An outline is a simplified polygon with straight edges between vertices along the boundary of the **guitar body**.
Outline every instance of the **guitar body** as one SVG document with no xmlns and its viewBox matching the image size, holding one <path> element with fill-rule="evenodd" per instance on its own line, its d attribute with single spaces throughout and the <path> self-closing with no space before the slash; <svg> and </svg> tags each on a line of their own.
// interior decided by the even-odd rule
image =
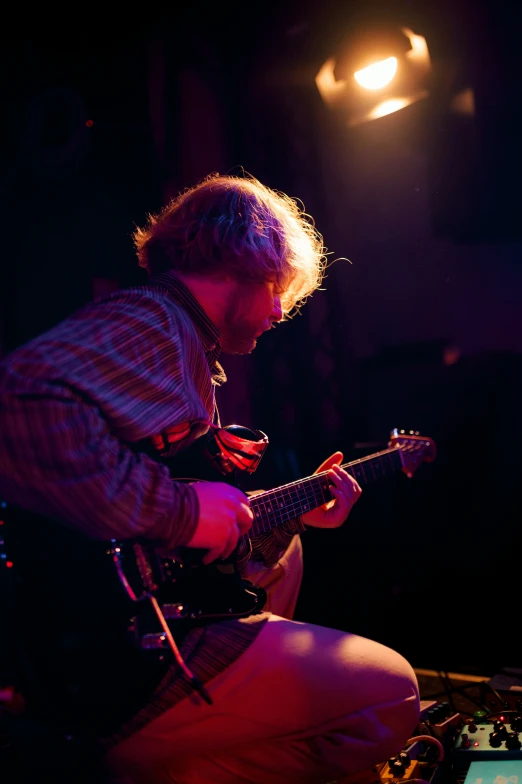
<svg viewBox="0 0 522 784">
<path fill-rule="evenodd" d="M 147 598 L 132 601 L 120 579 L 107 543 L 90 541 L 54 521 L 15 509 L 8 509 L 5 517 L 9 532 L 7 542 L 13 563 L 14 628 L 9 631 L 22 691 L 32 714 L 63 727 L 69 732 L 105 734 L 115 730 L 144 704 L 165 673 L 171 660 L 167 643 Z M 184 564 L 174 559 L 163 559 L 140 545 L 140 554 L 145 553 L 157 584 L 156 596 L 178 646 L 191 629 L 226 618 L 247 616 L 260 611 L 266 600 L 265 591 L 242 579 L 234 564 L 201 566 Z M 143 588 L 134 542 L 118 543 L 122 565 L 129 583 L 139 592 Z"/>
<path fill-rule="evenodd" d="M 72 733 L 110 733 L 139 708 L 161 678 L 166 668 L 165 663 L 149 656 L 132 642 L 129 630 L 135 610 L 119 581 L 106 550 L 106 544 L 91 541 L 55 521 L 9 507 L 6 511 L 6 544 L 13 563 L 12 578 L 13 618 L 10 633 L 19 691 L 24 697 L 30 715 Z"/>
</svg>

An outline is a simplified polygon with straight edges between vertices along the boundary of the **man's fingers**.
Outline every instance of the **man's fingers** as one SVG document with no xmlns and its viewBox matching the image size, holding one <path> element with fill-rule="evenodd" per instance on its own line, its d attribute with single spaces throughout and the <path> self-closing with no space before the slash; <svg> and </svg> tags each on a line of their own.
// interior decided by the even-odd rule
<svg viewBox="0 0 522 784">
<path fill-rule="evenodd" d="M 346 494 L 350 498 L 358 498 L 362 491 L 362 489 L 355 478 L 350 475 L 338 466 L 333 466 L 329 471 L 329 477 L 333 487 L 334 485 L 338 489 Z"/>
<path fill-rule="evenodd" d="M 253 513 L 250 507 L 249 503 L 242 502 L 240 506 L 237 513 L 236 522 L 239 529 L 240 534 L 246 533 L 251 527 L 253 520 Z"/>
<path fill-rule="evenodd" d="M 187 546 L 205 550 L 206 554 L 202 560 L 206 564 L 221 557 L 228 557 L 237 546 L 240 536 L 247 533 L 252 526 L 253 514 L 248 496 L 237 488 L 226 483 L 194 482 L 193 487 L 198 497 L 199 507 L 199 515 L 195 531 Z"/>
<path fill-rule="evenodd" d="M 347 510 L 350 506 L 350 502 L 345 493 L 339 488 L 334 485 L 330 486 L 330 491 L 332 495 L 336 500 L 338 505 L 339 505 Z"/>
<path fill-rule="evenodd" d="M 239 528 L 237 524 L 234 524 L 231 530 L 228 542 L 220 557 L 224 559 L 228 558 L 236 548 L 239 540 L 240 534 Z"/>
</svg>

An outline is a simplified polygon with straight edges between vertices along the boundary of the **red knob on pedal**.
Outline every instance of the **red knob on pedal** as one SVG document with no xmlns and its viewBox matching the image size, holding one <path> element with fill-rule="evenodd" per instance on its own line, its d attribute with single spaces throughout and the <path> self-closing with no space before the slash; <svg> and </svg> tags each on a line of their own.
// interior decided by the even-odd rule
<svg viewBox="0 0 522 784">
<path fill-rule="evenodd" d="M 470 748 L 471 744 L 471 742 L 468 734 L 462 734 L 461 737 L 461 748 Z"/>
</svg>

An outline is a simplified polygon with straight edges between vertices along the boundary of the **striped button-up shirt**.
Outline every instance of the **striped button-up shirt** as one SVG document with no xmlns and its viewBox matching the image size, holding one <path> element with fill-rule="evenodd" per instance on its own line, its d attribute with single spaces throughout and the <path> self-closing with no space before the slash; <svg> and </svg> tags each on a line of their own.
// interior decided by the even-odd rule
<svg viewBox="0 0 522 784">
<path fill-rule="evenodd" d="M 187 288 L 172 275 L 160 275 L 150 285 L 125 289 L 90 303 L 47 332 L 15 350 L 0 363 L 0 495 L 11 504 L 54 518 L 96 540 L 146 537 L 162 549 L 170 550 L 189 543 L 198 521 L 198 498 L 190 484 L 173 481 L 165 464 L 153 457 L 154 449 L 160 458 L 181 452 L 207 431 L 216 414 L 214 387 L 226 379 L 219 363 L 219 332 Z M 182 653 L 196 675 L 205 682 L 226 667 L 256 638 L 268 616 L 262 613 L 246 619 L 218 623 L 190 633 L 183 643 Z M 176 702 L 192 689 L 173 665 L 148 707 L 122 731 L 127 734 Z M 258 542 L 257 557 L 271 564 L 301 526 L 297 520 Z M 146 443 L 150 447 L 148 455 L 139 448 Z"/>
</svg>

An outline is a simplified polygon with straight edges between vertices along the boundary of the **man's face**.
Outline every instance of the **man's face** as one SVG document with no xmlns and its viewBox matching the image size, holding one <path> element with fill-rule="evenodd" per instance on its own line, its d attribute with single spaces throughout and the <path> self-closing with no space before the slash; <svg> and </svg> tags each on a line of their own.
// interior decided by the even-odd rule
<svg viewBox="0 0 522 784">
<path fill-rule="evenodd" d="M 282 319 L 282 313 L 280 296 L 273 282 L 256 283 L 250 282 L 234 282 L 231 288 L 220 325 L 222 350 L 226 353 L 235 354 L 248 354 L 255 348 L 258 337 Z"/>
</svg>

